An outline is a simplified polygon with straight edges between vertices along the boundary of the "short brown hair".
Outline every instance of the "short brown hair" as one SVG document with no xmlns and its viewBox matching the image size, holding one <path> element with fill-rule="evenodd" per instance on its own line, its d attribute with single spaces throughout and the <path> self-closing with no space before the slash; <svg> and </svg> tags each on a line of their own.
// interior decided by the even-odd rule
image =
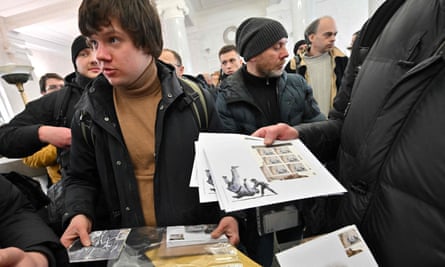
<svg viewBox="0 0 445 267">
<path fill-rule="evenodd" d="M 226 45 L 222 47 L 219 51 L 218 55 L 219 57 L 223 54 L 233 51 L 235 51 L 238 55 L 238 53 L 237 49 L 235 45 L 229 44 L 230 45 Z"/>
<path fill-rule="evenodd" d="M 177 63 L 178 67 L 182 66 L 182 59 L 178 52 L 177 52 L 174 50 L 166 48 L 164 48 L 163 51 L 166 51 L 171 53 L 175 59 Z"/>
<path fill-rule="evenodd" d="M 46 81 L 51 78 L 53 79 L 62 80 L 62 81 L 64 80 L 59 74 L 55 73 L 45 73 L 47 74 L 42 75 L 39 81 L 39 85 L 41 94 L 47 93 L 46 92 Z"/>
<path fill-rule="evenodd" d="M 150 54 L 156 58 L 160 56 L 163 47 L 163 43 L 160 19 L 155 7 L 152 5 L 150 0 L 83 0 L 79 9 L 78 19 L 80 32 L 87 37 L 98 32 L 101 27 L 106 27 L 111 25 L 111 20 L 114 19 L 118 20 L 122 27 L 129 35 L 136 47 L 141 48 L 148 54 Z"/>
</svg>

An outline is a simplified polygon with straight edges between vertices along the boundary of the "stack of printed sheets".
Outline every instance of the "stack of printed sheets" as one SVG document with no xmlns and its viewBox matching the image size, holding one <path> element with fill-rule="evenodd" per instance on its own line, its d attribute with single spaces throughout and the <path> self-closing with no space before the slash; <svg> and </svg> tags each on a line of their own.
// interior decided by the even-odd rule
<svg viewBox="0 0 445 267">
<path fill-rule="evenodd" d="M 190 187 L 198 187 L 201 203 L 218 201 L 221 209 L 228 212 L 313 197 L 340 194 L 346 192 L 345 188 L 336 180 L 304 145 L 300 140 L 276 141 L 272 146 L 264 146 L 263 139 L 239 134 L 215 133 L 201 133 L 198 140 L 195 144 L 196 151 L 194 165 L 190 183 Z"/>
</svg>

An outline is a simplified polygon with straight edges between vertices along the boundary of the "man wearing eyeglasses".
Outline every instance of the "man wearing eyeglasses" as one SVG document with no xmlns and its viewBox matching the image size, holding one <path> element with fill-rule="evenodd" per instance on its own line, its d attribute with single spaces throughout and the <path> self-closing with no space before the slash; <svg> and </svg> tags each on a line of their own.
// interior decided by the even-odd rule
<svg viewBox="0 0 445 267">
<path fill-rule="evenodd" d="M 176 75 L 179 77 L 182 77 L 184 73 L 184 67 L 182 64 L 182 60 L 179 54 L 175 51 L 170 49 L 164 48 L 162 51 L 160 56 L 159 57 L 160 60 L 166 63 L 170 64 L 174 66 L 176 71 Z"/>
<path fill-rule="evenodd" d="M 39 81 L 40 91 L 41 94 L 44 95 L 48 93 L 54 92 L 61 89 L 64 85 L 64 81 L 62 77 L 59 74 L 55 73 L 47 73 L 42 76 L 41 77 Z"/>
</svg>

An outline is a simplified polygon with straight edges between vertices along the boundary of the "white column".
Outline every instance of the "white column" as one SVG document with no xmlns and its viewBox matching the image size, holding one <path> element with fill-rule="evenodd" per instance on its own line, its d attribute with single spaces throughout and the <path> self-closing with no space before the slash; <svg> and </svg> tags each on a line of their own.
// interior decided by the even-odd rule
<svg viewBox="0 0 445 267">
<path fill-rule="evenodd" d="M 164 47 L 167 48 L 172 49 L 179 53 L 182 59 L 182 62 L 185 68 L 185 73 L 189 74 L 193 73 L 190 54 L 188 39 L 185 24 L 185 15 L 187 15 L 189 10 L 184 0 L 157 0 L 156 2 L 158 11 L 161 19 L 163 29 L 162 30 L 164 38 Z"/>
<path fill-rule="evenodd" d="M 384 1 L 385 3 L 385 0 L 368 0 L 368 15 L 370 16 L 374 15 L 373 14 Z"/>
<path fill-rule="evenodd" d="M 288 34 L 288 41 L 287 48 L 289 53 L 292 57 L 292 51 L 294 44 L 293 36 L 293 32 L 292 13 L 290 9 L 292 0 L 269 0 L 269 4 L 266 8 L 266 17 L 272 18 L 280 22 L 286 30 Z"/>
<path fill-rule="evenodd" d="M 310 7 L 310 1 L 306 0 L 294 0 L 296 1 L 291 1 L 292 21 L 292 29 L 293 27 L 292 36 L 295 44 L 298 40 L 304 39 L 304 33 L 305 29 L 307 26 L 311 21 L 310 17 L 311 13 L 309 9 Z"/>
</svg>

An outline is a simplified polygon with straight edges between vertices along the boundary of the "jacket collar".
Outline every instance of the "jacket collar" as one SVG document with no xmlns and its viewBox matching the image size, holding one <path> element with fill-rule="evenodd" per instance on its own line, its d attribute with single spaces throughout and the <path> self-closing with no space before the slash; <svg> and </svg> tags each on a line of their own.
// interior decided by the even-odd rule
<svg viewBox="0 0 445 267">
<path fill-rule="evenodd" d="M 112 86 L 103 74 L 101 74 L 93 80 L 86 89 L 86 95 L 82 105 L 78 106 L 83 108 L 94 117 L 92 119 L 100 119 L 94 116 L 115 116 L 113 100 Z M 162 102 L 165 108 L 175 101 L 176 98 L 183 94 L 183 90 L 176 77 L 174 68 L 171 66 L 156 60 L 157 74 L 161 82 L 162 98 Z"/>
<path fill-rule="evenodd" d="M 243 69 L 246 66 L 244 66 L 238 70 L 233 74 L 228 77 L 222 82 L 221 86 L 221 90 L 225 93 L 227 102 L 234 102 L 242 100 L 247 101 L 253 101 L 252 96 L 248 93 L 244 77 Z M 278 93 L 281 93 L 286 83 L 287 79 L 287 74 L 283 69 L 283 72 L 279 78 L 278 77 L 277 83 Z M 264 79 L 263 77 L 258 79 Z"/>
</svg>

